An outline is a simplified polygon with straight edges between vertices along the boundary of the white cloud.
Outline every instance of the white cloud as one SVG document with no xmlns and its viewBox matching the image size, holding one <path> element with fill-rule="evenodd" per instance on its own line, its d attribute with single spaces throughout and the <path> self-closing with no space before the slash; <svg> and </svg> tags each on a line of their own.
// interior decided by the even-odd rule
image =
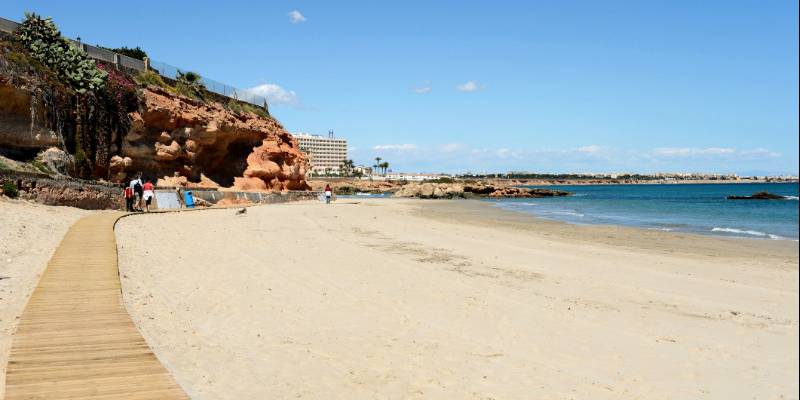
<svg viewBox="0 0 800 400">
<path fill-rule="evenodd" d="M 474 171 L 502 172 L 511 170 L 520 171 L 561 172 L 639 172 L 648 173 L 662 171 L 672 172 L 691 171 L 714 172 L 738 172 L 743 173 L 753 166 L 781 172 L 784 155 L 765 148 L 741 149 L 720 146 L 712 147 L 621 148 L 607 145 L 595 144 L 565 148 L 526 148 L 494 146 L 474 147 L 462 142 L 451 142 L 439 144 L 424 145 L 406 144 L 383 144 L 361 149 L 361 155 L 353 158 L 370 159 L 380 155 L 391 162 L 395 170 L 432 172 L 439 171 L 455 172 Z"/>
<path fill-rule="evenodd" d="M 424 94 L 428 93 L 432 91 L 432 86 L 430 81 L 425 81 L 423 84 L 413 87 L 413 91 L 418 94 Z"/>
<path fill-rule="evenodd" d="M 783 156 L 781 153 L 771 151 L 767 149 L 763 148 L 755 148 L 757 149 L 745 150 L 739 153 L 744 156 L 750 157 L 763 158 L 775 158 Z"/>
<path fill-rule="evenodd" d="M 732 148 L 714 147 L 708 148 L 657 148 L 653 150 L 653 155 L 664 157 L 685 157 L 730 155 L 736 153 L 736 149 Z"/>
<path fill-rule="evenodd" d="M 464 149 L 464 145 L 460 143 L 449 143 L 442 145 L 440 148 L 441 151 L 447 153 L 451 153 L 459 151 L 463 149 Z"/>
<path fill-rule="evenodd" d="M 473 92 L 479 90 L 480 88 L 479 84 L 475 81 L 473 79 L 462 84 L 456 85 L 456 89 L 463 92 Z"/>
<path fill-rule="evenodd" d="M 579 147 L 575 150 L 580 153 L 589 154 L 593 155 L 605 152 L 609 149 L 608 148 L 604 146 L 596 145 L 588 145 L 586 146 Z"/>
<path fill-rule="evenodd" d="M 376 151 L 399 151 L 397 152 L 416 150 L 417 146 L 413 144 L 386 144 L 384 145 L 375 145 L 372 149 Z"/>
<path fill-rule="evenodd" d="M 270 104 L 276 104 L 295 105 L 299 104 L 299 99 L 295 91 L 287 90 L 275 84 L 265 83 L 248 89 L 248 91 L 267 98 Z"/>
<path fill-rule="evenodd" d="M 295 24 L 303 22 L 307 21 L 306 20 L 305 16 L 299 11 L 298 10 L 294 10 L 290 12 L 289 11 L 288 15 L 290 19 L 291 23 Z"/>
</svg>

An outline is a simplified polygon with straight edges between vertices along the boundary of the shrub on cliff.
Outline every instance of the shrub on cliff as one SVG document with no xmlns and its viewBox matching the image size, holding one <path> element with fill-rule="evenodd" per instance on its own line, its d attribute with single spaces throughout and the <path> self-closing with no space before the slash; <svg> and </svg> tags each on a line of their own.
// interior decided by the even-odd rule
<svg viewBox="0 0 800 400">
<path fill-rule="evenodd" d="M 88 90 L 99 90 L 105 83 L 106 73 L 97 68 L 94 61 L 88 58 L 86 54 L 63 38 L 50 17 L 44 18 L 34 13 L 25 13 L 26 17 L 16 33 L 20 41 L 29 51 L 32 56 L 58 73 L 60 77 L 69 83 L 77 92 L 82 93 Z"/>
<path fill-rule="evenodd" d="M 225 104 L 226 108 L 238 114 L 241 114 L 247 112 L 253 113 L 264 118 L 271 118 L 268 112 L 263 109 L 264 108 L 257 107 L 251 104 L 236 100 L 232 99 Z"/>
<path fill-rule="evenodd" d="M 177 83 L 175 89 L 178 94 L 197 100 L 204 100 L 205 98 L 206 87 L 202 82 L 201 76 L 197 73 L 191 71 L 185 72 L 177 71 Z"/>
<path fill-rule="evenodd" d="M 117 48 L 107 48 L 107 49 L 116 53 L 140 60 L 144 60 L 145 57 L 147 57 L 147 53 L 138 46 L 134 48 L 129 48 L 124 46 Z"/>
<path fill-rule="evenodd" d="M 175 88 L 166 83 L 161 76 L 157 73 L 151 70 L 141 72 L 134 78 L 136 82 L 142 85 L 151 85 L 159 87 L 167 90 L 171 92 L 175 92 Z"/>
<path fill-rule="evenodd" d="M 2 190 L 4 195 L 10 198 L 14 198 L 18 197 L 19 193 L 17 188 L 15 184 L 13 182 L 7 181 L 5 182 L 4 182 L 2 186 Z"/>
</svg>

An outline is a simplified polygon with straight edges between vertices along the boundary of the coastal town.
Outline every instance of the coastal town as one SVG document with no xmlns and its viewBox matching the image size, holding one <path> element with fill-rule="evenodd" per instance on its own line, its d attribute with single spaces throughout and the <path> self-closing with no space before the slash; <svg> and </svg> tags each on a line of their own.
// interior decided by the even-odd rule
<svg viewBox="0 0 800 400">
<path fill-rule="evenodd" d="M 329 130 L 328 135 L 317 135 L 301 132 L 292 134 L 298 141 L 301 150 L 309 156 L 309 176 L 320 179 L 343 178 L 356 178 L 361 180 L 404 181 L 412 182 L 445 179 L 510 179 L 543 182 L 556 182 L 564 184 L 587 182 L 598 183 L 683 183 L 699 182 L 703 183 L 726 182 L 796 182 L 799 178 L 793 175 L 769 176 L 740 176 L 734 173 L 727 174 L 692 172 L 660 172 L 651 174 L 627 172 L 599 173 L 546 173 L 522 171 L 511 171 L 503 173 L 474 173 L 466 171 L 461 173 L 397 172 L 389 168 L 388 161 L 376 156 L 374 165 L 355 164 L 348 153 L 348 142 L 346 138 L 334 136 L 334 130 Z"/>
</svg>

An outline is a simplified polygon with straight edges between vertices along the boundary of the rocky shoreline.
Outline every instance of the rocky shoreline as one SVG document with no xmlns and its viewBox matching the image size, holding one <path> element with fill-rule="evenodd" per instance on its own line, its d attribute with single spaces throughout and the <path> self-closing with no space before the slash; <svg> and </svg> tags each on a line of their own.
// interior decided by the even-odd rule
<svg viewBox="0 0 800 400">
<path fill-rule="evenodd" d="M 510 182 L 488 181 L 459 181 L 437 182 L 402 182 L 355 180 L 325 181 L 319 180 L 309 182 L 313 190 L 322 190 L 326 185 L 330 185 L 336 194 L 345 195 L 353 195 L 358 193 L 385 194 L 400 198 L 446 199 L 469 198 L 527 198 L 567 196 L 571 193 L 565 191 L 537 188 L 527 188 L 514 185 Z"/>
<path fill-rule="evenodd" d="M 515 187 L 511 186 L 500 187 L 490 184 L 481 182 L 475 184 L 447 183 L 418 183 L 406 184 L 393 194 L 394 197 L 407 198 L 444 199 L 486 197 L 493 198 L 524 198 L 555 197 L 566 196 L 570 194 L 564 191 L 534 188 Z"/>
</svg>

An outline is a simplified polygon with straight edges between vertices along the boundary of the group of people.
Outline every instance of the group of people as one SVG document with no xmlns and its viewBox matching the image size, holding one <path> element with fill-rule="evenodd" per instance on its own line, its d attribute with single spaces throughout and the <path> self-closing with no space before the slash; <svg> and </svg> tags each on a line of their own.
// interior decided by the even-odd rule
<svg viewBox="0 0 800 400">
<path fill-rule="evenodd" d="M 123 192 L 126 203 L 126 210 L 132 212 L 139 212 L 144 211 L 149 212 L 151 203 L 154 196 L 154 184 L 149 180 L 142 181 L 142 174 L 140 171 L 124 188 Z M 142 207 L 144 202 L 144 210 Z"/>
</svg>

